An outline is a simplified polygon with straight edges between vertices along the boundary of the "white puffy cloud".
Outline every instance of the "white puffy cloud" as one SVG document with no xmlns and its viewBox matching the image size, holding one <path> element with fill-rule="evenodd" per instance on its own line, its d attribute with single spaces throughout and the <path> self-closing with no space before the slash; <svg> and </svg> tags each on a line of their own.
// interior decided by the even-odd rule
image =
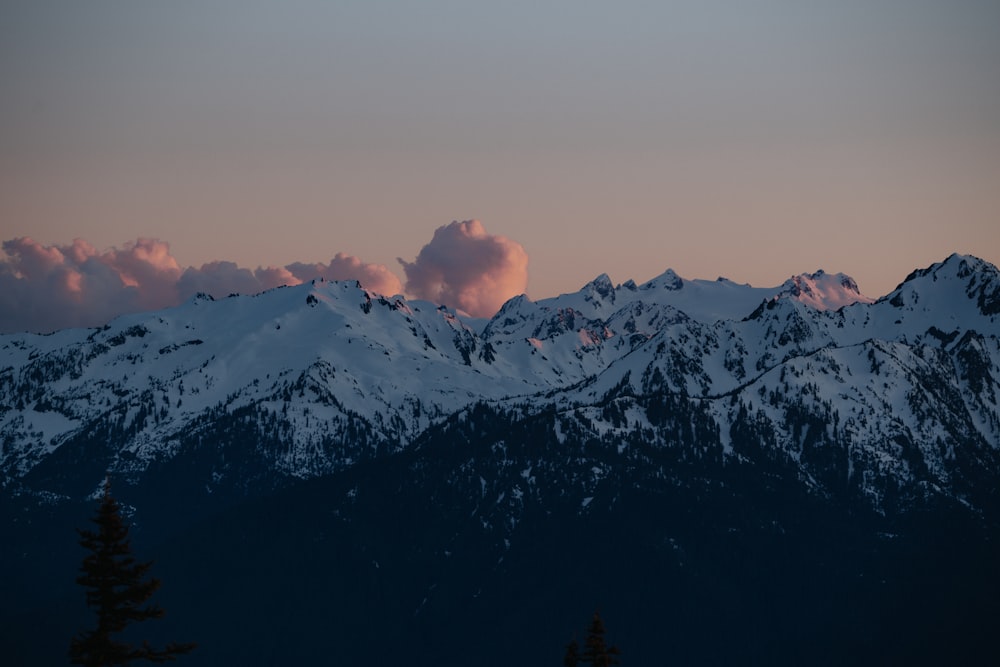
<svg viewBox="0 0 1000 667">
<path fill-rule="evenodd" d="M 489 317 L 496 313 L 505 301 L 524 292 L 527 284 L 527 253 L 520 244 L 502 236 L 488 234 L 479 220 L 455 221 L 436 230 L 432 239 L 420 252 L 413 263 L 398 259 L 406 274 L 406 291 L 416 297 L 459 308 L 476 317 Z"/>
</svg>

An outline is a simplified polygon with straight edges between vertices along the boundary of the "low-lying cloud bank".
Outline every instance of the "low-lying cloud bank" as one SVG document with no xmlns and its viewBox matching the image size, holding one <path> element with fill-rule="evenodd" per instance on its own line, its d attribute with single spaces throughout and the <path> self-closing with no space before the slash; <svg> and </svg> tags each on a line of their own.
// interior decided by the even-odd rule
<svg viewBox="0 0 1000 667">
<path fill-rule="evenodd" d="M 101 252 L 80 238 L 65 246 L 46 246 L 26 237 L 3 242 L 4 258 L 0 259 L 0 333 L 24 331 L 46 332 L 69 327 L 99 326 L 122 314 L 176 306 L 200 291 L 220 298 L 233 293 L 251 294 L 282 285 L 294 285 L 317 278 L 358 280 L 370 290 L 390 295 L 400 293 L 403 288 L 398 278 L 383 265 L 366 263 L 340 252 L 328 263 L 296 263 L 281 267 L 262 267 L 252 270 L 227 261 L 214 261 L 195 267 L 182 268 L 171 254 L 167 242 L 141 238 L 122 247 Z"/>
<path fill-rule="evenodd" d="M 142 237 L 119 248 L 100 251 L 81 238 L 68 245 L 44 245 L 26 236 L 4 241 L 0 258 L 0 333 L 53 331 L 61 328 L 99 326 L 120 315 L 175 306 L 201 291 L 220 298 L 233 293 L 251 294 L 282 285 L 294 285 L 314 279 L 356 280 L 373 292 L 389 295 L 403 293 L 403 284 L 386 265 L 369 263 L 339 252 L 327 264 L 297 262 L 280 267 L 274 266 L 249 269 L 228 261 L 213 261 L 198 267 L 182 267 L 171 254 L 168 242 Z M 488 235 L 480 222 L 473 220 L 440 227 L 412 264 L 399 259 L 407 275 L 406 291 L 411 295 L 456 307 L 475 316 L 488 317 L 495 313 L 506 299 L 524 291 L 527 281 L 527 256 L 522 246 L 501 236 Z"/>
</svg>

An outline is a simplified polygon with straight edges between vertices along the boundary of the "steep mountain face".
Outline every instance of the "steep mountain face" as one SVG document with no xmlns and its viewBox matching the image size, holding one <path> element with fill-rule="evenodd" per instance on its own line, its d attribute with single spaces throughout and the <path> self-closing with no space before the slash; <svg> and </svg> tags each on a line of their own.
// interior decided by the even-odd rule
<svg viewBox="0 0 1000 667">
<path fill-rule="evenodd" d="M 120 318 L 102 329 L 0 337 L 0 480 L 12 539 L 0 563 L 40 582 L 48 569 L 73 568 L 74 554 L 62 555 L 89 497 L 109 470 L 146 543 L 159 546 L 191 633 L 212 626 L 219 642 L 205 650 L 204 665 L 221 661 L 249 627 L 261 636 L 284 614 L 282 640 L 248 642 L 244 663 L 282 662 L 260 656 L 334 627 L 377 645 L 390 627 L 403 647 L 420 641 L 441 650 L 416 664 L 467 664 L 450 629 L 494 626 L 498 637 L 522 632 L 526 646 L 553 648 L 552 663 L 575 628 L 554 621 L 553 610 L 577 625 L 597 604 L 614 605 L 640 665 L 659 660 L 658 647 L 641 645 L 674 623 L 673 654 L 688 664 L 731 664 L 741 653 L 712 642 L 720 622 L 765 664 L 843 663 L 866 649 L 872 665 L 898 655 L 953 657 L 943 643 L 887 641 L 879 632 L 946 627 L 973 659 L 988 635 L 978 624 L 999 619 L 1000 580 L 993 566 L 1000 541 L 1000 271 L 978 258 L 957 255 L 912 274 L 889 295 L 872 302 L 843 274 L 804 274 L 770 290 L 718 281 L 686 281 L 670 271 L 642 285 L 599 277 L 578 292 L 545 300 L 512 299 L 490 321 L 468 320 L 441 306 L 373 295 L 354 282 L 322 282 L 215 301 L 202 296 L 176 309 Z M 71 594 L 66 585 L 11 582 L 0 597 L 39 604 Z M 256 572 L 273 574 L 259 592 L 281 611 L 266 610 L 240 585 Z M 213 625 L 214 607 L 191 603 L 204 595 L 229 609 L 250 608 L 230 624 Z M 356 646 L 355 660 L 395 665 L 411 656 L 386 647 L 378 660 Z M 319 597 L 346 601 L 332 611 Z M 322 655 L 303 647 L 302 662 Z M 756 609 L 763 596 L 778 606 Z M 301 592 L 318 585 L 318 599 Z"/>
</svg>

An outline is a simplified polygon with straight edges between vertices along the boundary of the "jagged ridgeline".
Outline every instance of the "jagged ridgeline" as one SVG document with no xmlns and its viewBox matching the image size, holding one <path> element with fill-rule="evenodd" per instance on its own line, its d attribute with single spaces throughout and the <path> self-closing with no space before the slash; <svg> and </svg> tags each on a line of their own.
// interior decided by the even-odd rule
<svg viewBox="0 0 1000 667">
<path fill-rule="evenodd" d="M 846 275 L 799 275 L 775 289 L 681 278 L 671 271 L 642 285 L 598 277 L 579 292 L 539 301 L 515 297 L 489 321 L 471 319 L 445 306 L 372 294 L 355 282 L 320 282 L 220 300 L 200 296 L 175 309 L 122 317 L 99 329 L 0 336 L 0 473 L 4 519 L 12 534 L 2 548 L 1 620 L 15 628 L 5 652 L 39 664 L 63 655 L 42 637 L 72 635 L 83 611 L 73 589 L 75 533 L 107 471 L 132 518 L 142 558 L 156 557 L 173 634 L 199 642 L 190 664 L 323 662 L 334 644 L 354 664 L 493 664 L 527 654 L 557 665 L 578 620 L 599 605 L 627 664 L 823 664 L 980 660 L 1000 615 L 996 544 L 1000 543 L 1000 272 L 975 257 L 955 255 L 907 277 L 892 293 L 872 303 Z"/>
</svg>

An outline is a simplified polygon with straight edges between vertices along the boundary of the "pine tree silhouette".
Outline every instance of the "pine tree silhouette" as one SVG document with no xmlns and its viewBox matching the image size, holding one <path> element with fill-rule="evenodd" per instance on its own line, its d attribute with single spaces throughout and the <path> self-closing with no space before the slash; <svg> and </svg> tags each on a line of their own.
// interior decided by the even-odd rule
<svg viewBox="0 0 1000 667">
<path fill-rule="evenodd" d="M 600 614 L 595 611 L 593 620 L 587 633 L 587 638 L 583 645 L 583 655 L 580 654 L 580 646 L 575 639 L 566 646 L 566 654 L 563 658 L 563 667 L 576 667 L 581 664 L 593 665 L 593 667 L 606 667 L 622 664 L 618 657 L 621 653 L 617 646 L 605 646 L 604 641 L 604 635 L 606 631 Z"/>
<path fill-rule="evenodd" d="M 607 667 L 620 664 L 619 656 L 622 652 L 615 646 L 607 647 L 604 638 L 606 631 L 599 613 L 595 611 L 591 625 L 588 631 L 584 646 L 584 650 L 578 661 L 596 667 Z"/>
<path fill-rule="evenodd" d="M 76 581 L 87 589 L 86 596 L 87 603 L 97 615 L 97 627 L 72 639 L 69 653 L 72 663 L 92 667 L 125 665 L 137 660 L 156 662 L 172 661 L 178 655 L 190 652 L 196 645 L 171 643 L 162 649 L 153 649 L 146 640 L 139 646 L 113 639 L 112 635 L 119 633 L 132 623 L 163 617 L 165 611 L 156 604 L 144 604 L 160 586 L 160 580 L 146 576 L 153 562 L 136 562 L 130 551 L 129 528 L 122 519 L 119 505 L 110 493 L 110 480 L 105 479 L 101 503 L 92 521 L 98 526 L 96 531 L 78 529 L 80 544 L 90 552 L 84 559 L 80 568 L 81 574 Z"/>
<path fill-rule="evenodd" d="M 579 652 L 579 646 L 577 641 L 575 638 L 566 646 L 566 653 L 564 657 L 564 667 L 577 667 L 580 659 Z"/>
</svg>

